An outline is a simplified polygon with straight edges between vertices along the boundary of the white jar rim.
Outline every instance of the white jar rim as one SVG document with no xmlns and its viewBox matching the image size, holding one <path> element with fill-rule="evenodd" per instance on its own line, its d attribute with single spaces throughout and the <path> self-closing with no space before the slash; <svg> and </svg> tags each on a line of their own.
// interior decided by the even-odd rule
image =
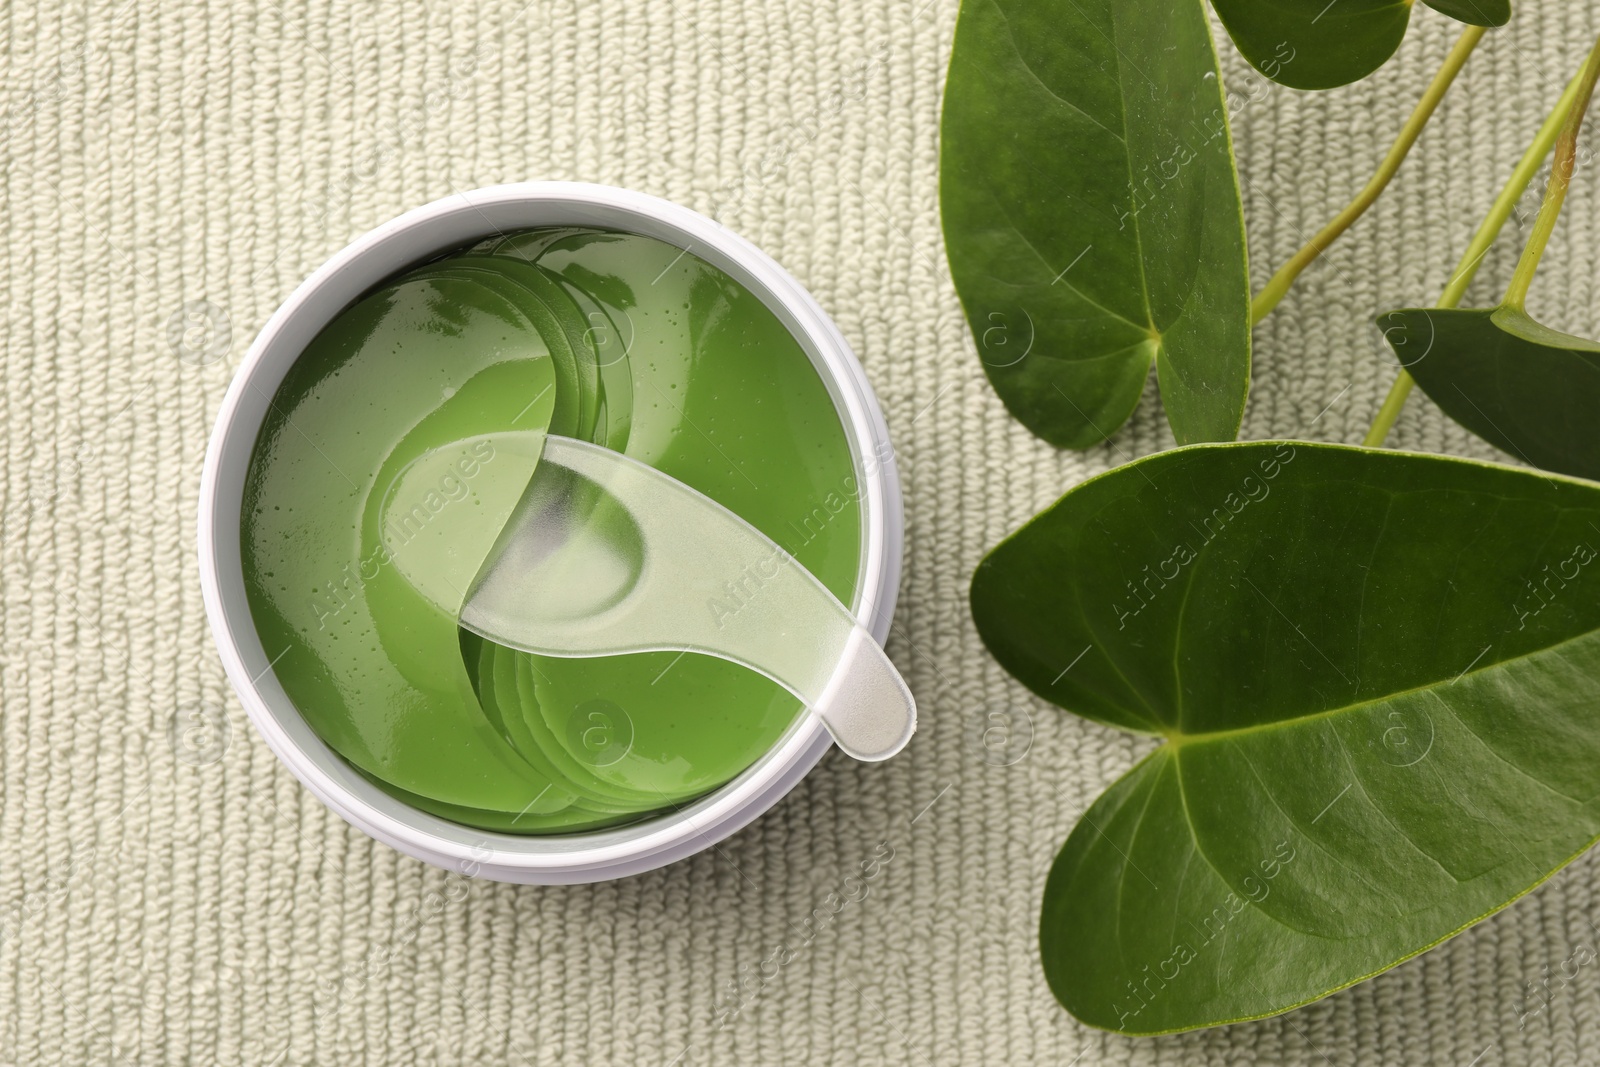
<svg viewBox="0 0 1600 1067">
<path fill-rule="evenodd" d="M 770 257 L 720 224 L 680 205 L 638 192 L 587 183 L 533 182 L 487 187 L 437 200 L 375 228 L 337 253 L 295 290 L 260 332 L 227 390 L 210 440 L 200 490 L 198 542 L 202 595 L 223 665 L 250 718 L 273 752 L 311 792 L 352 825 L 405 854 L 447 869 L 503 881 L 544 884 L 595 882 L 649 871 L 710 847 L 764 813 L 800 781 L 832 744 L 814 716 L 801 716 L 765 755 L 726 785 L 678 809 L 629 826 L 549 836 L 509 835 L 467 827 L 418 811 L 365 780 L 318 738 L 279 684 L 255 628 L 245 592 L 240 543 L 241 499 L 254 445 L 271 398 L 306 345 L 345 307 L 398 272 L 496 233 L 545 226 L 590 226 L 635 232 L 684 248 L 722 270 L 764 301 L 808 354 L 834 400 L 854 458 L 862 508 L 861 561 L 852 608 L 881 643 L 887 635 L 897 595 L 903 548 L 903 512 L 898 474 L 886 424 L 863 369 L 839 330 L 805 289 Z"/>
</svg>

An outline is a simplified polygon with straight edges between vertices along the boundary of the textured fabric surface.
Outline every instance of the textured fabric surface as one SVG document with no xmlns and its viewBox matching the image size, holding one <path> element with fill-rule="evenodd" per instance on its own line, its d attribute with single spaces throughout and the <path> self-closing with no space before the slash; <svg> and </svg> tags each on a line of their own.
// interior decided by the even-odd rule
<svg viewBox="0 0 1600 1067">
<path fill-rule="evenodd" d="M 1284 1018 L 1140 1042 L 1085 1030 L 1055 1005 L 1041 978 L 1034 930 L 1043 877 L 1058 846 L 1085 808 L 1148 744 L 1043 708 L 987 659 L 965 609 L 968 577 L 986 548 L 1084 477 L 1171 442 L 1153 400 L 1113 442 L 1082 454 L 1055 453 L 1011 421 L 983 378 L 944 265 L 937 215 L 937 118 L 955 0 L 519 0 L 470 2 L 70 0 L 7 4 L 0 16 L 4 388 L 0 413 L 0 1063 L 580 1063 L 1581 1064 L 1600 1056 L 1596 860 L 1584 857 L 1529 898 L 1417 961 Z M 794 271 L 844 329 L 878 390 L 903 464 L 910 540 L 892 651 L 922 703 L 922 731 L 900 759 L 867 768 L 833 754 L 773 812 L 717 848 L 671 868 L 613 884 L 559 889 L 456 882 L 351 830 L 298 785 L 254 734 L 223 676 L 203 614 L 194 559 L 197 488 L 209 424 L 251 337 L 295 284 L 353 236 L 410 207 L 474 186 L 533 178 L 583 179 L 634 187 L 716 214 Z M 1600 25 L 1598 0 L 1526 0 L 1513 27 L 1485 43 L 1387 197 L 1257 331 L 1257 375 L 1244 435 L 1358 440 L 1394 374 L 1369 319 L 1384 307 L 1432 301 L 1523 144 Z M 1224 44 L 1257 284 L 1361 186 L 1458 31 L 1421 5 L 1399 59 L 1365 84 L 1317 96 L 1270 87 Z M 1556 326 L 1596 335 L 1600 168 L 1584 166 L 1531 305 Z M 1398 446 L 1489 456 L 1489 451 L 1416 396 L 1393 437 Z M 1018 733 L 1006 767 L 981 758 L 973 735 L 1009 708 Z M 1491 300 L 1508 280 L 1524 220 L 1490 256 L 1473 296 Z M 854 898 L 800 948 L 793 929 L 837 893 Z M 875 878 L 845 883 L 876 856 Z"/>
</svg>

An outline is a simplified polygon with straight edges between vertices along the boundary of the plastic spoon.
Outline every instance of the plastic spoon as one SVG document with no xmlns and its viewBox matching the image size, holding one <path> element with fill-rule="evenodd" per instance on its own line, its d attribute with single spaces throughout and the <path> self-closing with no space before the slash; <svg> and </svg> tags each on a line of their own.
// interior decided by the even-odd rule
<svg viewBox="0 0 1600 1067">
<path fill-rule="evenodd" d="M 550 434 L 546 437 L 540 463 L 467 594 L 460 616 L 461 626 L 499 644 L 549 656 L 590 657 L 648 651 L 690 651 L 737 662 L 770 678 L 802 700 L 847 754 L 862 760 L 884 760 L 904 748 L 915 728 L 915 700 L 881 647 L 833 595 L 781 547 L 722 505 L 656 469 L 599 446 Z"/>
</svg>

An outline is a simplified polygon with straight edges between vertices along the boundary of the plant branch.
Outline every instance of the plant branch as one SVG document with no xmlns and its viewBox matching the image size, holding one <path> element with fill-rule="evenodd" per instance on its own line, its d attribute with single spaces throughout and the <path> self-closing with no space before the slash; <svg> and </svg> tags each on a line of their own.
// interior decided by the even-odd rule
<svg viewBox="0 0 1600 1067">
<path fill-rule="evenodd" d="M 1486 31 L 1484 27 L 1472 26 L 1464 31 L 1408 120 L 1377 171 L 1357 197 L 1275 274 L 1251 303 L 1252 324 L 1259 323 L 1278 305 L 1301 273 L 1317 259 L 1360 218 L 1379 197 L 1397 172 L 1455 79 Z"/>
<path fill-rule="evenodd" d="M 1535 225 L 1514 273 L 1503 302 L 1504 306 L 1522 310 L 1534 275 L 1555 227 L 1570 185 L 1576 162 L 1577 140 L 1600 73 L 1600 40 L 1597 40 L 1581 77 L 1581 84 L 1576 99 L 1571 103 L 1556 146 L 1551 176 Z"/>
<path fill-rule="evenodd" d="M 1583 86 L 1585 74 L 1581 72 L 1569 85 L 1553 110 L 1540 129 L 1479 228 L 1442 294 L 1437 306 L 1446 309 L 1457 307 L 1515 207 L 1554 146 L 1569 113 Z M 1366 447 L 1379 447 L 1384 443 L 1414 386 L 1412 377 L 1403 368 L 1388 394 L 1363 442 Z"/>
</svg>

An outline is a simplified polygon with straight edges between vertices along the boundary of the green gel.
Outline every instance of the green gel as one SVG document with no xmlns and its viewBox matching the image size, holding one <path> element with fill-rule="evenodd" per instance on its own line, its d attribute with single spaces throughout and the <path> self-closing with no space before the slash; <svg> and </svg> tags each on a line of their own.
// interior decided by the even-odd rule
<svg viewBox="0 0 1600 1067">
<path fill-rule="evenodd" d="M 710 496 L 782 545 L 844 602 L 851 602 L 861 558 L 860 489 L 840 417 L 808 356 L 759 299 L 693 254 L 647 237 L 564 227 L 508 235 L 418 269 L 350 306 L 311 343 L 279 387 L 258 439 L 247 482 L 241 535 L 248 594 L 258 631 L 284 690 L 320 737 L 372 782 L 422 811 L 488 830 L 547 834 L 613 825 L 681 804 L 730 780 L 771 748 L 803 709 L 776 683 L 738 665 L 700 654 L 651 653 L 576 660 L 536 656 L 461 631 L 444 583 L 491 546 L 532 473 L 531 431 L 561 432 L 623 451 Z"/>
</svg>

